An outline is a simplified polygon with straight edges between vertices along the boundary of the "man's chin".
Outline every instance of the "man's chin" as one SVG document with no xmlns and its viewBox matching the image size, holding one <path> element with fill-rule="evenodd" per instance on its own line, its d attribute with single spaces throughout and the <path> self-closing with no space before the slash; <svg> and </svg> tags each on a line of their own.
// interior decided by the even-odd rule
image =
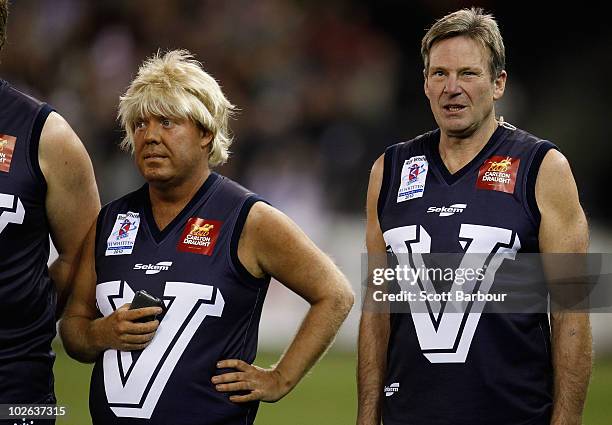
<svg viewBox="0 0 612 425">
<path fill-rule="evenodd" d="M 143 173 L 143 177 L 147 183 L 152 184 L 164 184 L 170 181 L 171 177 L 164 173 L 162 173 L 158 171 L 152 171 L 148 170 Z"/>
<path fill-rule="evenodd" d="M 443 129 L 444 133 L 449 137 L 463 139 L 471 137 L 475 132 L 477 128 L 475 125 L 466 126 L 464 125 L 451 125 Z"/>
</svg>

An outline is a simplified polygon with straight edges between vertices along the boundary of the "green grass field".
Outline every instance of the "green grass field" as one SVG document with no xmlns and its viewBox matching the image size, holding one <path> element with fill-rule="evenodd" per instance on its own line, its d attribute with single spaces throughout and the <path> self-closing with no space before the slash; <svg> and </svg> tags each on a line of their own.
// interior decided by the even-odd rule
<svg viewBox="0 0 612 425">
<path fill-rule="evenodd" d="M 274 404 L 261 403 L 256 425 L 342 425 L 355 423 L 356 390 L 355 377 L 356 360 L 354 354 L 332 352 L 322 360 L 294 391 L 279 402 Z M 68 406 L 69 412 L 67 416 L 57 421 L 57 425 L 84 425 L 91 424 L 88 412 L 87 401 L 88 389 L 91 366 L 80 364 L 70 359 L 60 347 L 56 347 L 57 357 L 55 369 L 56 379 L 56 391 L 59 405 Z M 584 425 L 612 425 L 612 359 L 596 361 L 584 418 Z M 272 364 L 278 355 L 266 353 L 258 356 L 256 364 L 264 366 Z"/>
</svg>

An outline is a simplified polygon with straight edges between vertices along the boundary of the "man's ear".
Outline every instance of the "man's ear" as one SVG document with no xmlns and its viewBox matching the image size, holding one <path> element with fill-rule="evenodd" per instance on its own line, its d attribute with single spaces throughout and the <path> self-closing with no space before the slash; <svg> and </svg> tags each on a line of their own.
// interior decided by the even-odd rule
<svg viewBox="0 0 612 425">
<path fill-rule="evenodd" d="M 213 133 L 209 130 L 200 126 L 199 127 L 200 136 L 201 142 L 201 147 L 204 148 L 207 146 L 212 147 L 208 145 L 210 145 L 213 139 Z"/>
<path fill-rule="evenodd" d="M 502 98 L 505 90 L 505 86 L 507 79 L 507 72 L 504 70 L 502 70 L 498 77 L 494 80 L 494 93 L 493 97 L 495 101 L 496 101 Z"/>
</svg>

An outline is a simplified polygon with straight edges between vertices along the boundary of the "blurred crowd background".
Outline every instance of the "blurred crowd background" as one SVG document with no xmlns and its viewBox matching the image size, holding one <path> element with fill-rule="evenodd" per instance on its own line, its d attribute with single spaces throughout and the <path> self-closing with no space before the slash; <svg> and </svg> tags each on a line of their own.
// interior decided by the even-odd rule
<svg viewBox="0 0 612 425">
<path fill-rule="evenodd" d="M 94 165 L 103 204 L 142 185 L 128 154 L 118 149 L 122 134 L 115 117 L 118 99 L 136 73 L 139 63 L 159 49 L 185 48 L 194 53 L 241 111 L 232 123 L 235 139 L 229 163 L 218 170 L 257 192 L 297 221 L 341 266 L 359 292 L 365 196 L 370 166 L 386 147 L 435 127 L 423 89 L 420 39 L 433 20 L 461 7 L 480 6 L 496 15 L 505 41 L 509 77 L 505 98 L 498 104 L 498 114 L 517 126 L 556 143 L 571 161 L 587 213 L 593 225 L 594 251 L 612 252 L 610 232 L 610 188 L 605 172 L 612 159 L 608 104 L 611 90 L 606 74 L 612 67 L 612 31 L 593 9 L 556 5 L 553 14 L 548 5 L 531 2 L 527 7 L 506 1 L 465 1 L 232 0 L 225 1 L 167 0 L 13 0 L 9 20 L 8 40 L 1 57 L 0 76 L 19 88 L 51 104 L 71 123 L 90 153 Z M 283 345 L 299 320 L 305 304 L 277 286 L 270 293 L 262 330 L 263 343 Z M 354 345 L 358 308 L 339 340 L 346 348 Z"/>
</svg>

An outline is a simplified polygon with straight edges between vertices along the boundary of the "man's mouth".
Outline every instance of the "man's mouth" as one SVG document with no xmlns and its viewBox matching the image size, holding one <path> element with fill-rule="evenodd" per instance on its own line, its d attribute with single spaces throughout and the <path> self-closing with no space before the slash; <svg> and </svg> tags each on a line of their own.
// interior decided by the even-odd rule
<svg viewBox="0 0 612 425">
<path fill-rule="evenodd" d="M 466 106 L 457 104 L 449 104 L 442 107 L 446 110 L 450 112 L 458 112 L 466 108 Z"/>
<path fill-rule="evenodd" d="M 165 158 L 166 156 L 161 154 L 153 153 L 148 153 L 144 155 L 144 159 L 158 159 Z"/>
</svg>

